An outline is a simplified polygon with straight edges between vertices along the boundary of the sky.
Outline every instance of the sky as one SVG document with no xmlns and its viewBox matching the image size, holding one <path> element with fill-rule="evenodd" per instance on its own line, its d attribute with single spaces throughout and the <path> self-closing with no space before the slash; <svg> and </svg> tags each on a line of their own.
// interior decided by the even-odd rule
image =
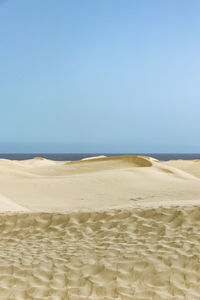
<svg viewBox="0 0 200 300">
<path fill-rule="evenodd" d="M 187 152 L 200 153 L 200 39 L 200 0 L 194 0 L 94 0 L 16 0 L 0 0 L 0 152 L 107 152 L 140 153 L 165 152 Z"/>
</svg>

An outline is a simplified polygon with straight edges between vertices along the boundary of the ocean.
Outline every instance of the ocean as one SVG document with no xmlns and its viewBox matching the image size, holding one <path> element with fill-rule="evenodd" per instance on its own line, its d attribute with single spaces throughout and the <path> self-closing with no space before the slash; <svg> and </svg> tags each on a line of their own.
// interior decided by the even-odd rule
<svg viewBox="0 0 200 300">
<path fill-rule="evenodd" d="M 84 158 L 97 156 L 102 155 L 108 156 L 129 155 L 137 155 L 150 156 L 159 160 L 164 161 L 181 159 L 186 160 L 200 159 L 200 153 L 168 153 L 2 153 L 1 155 L 0 153 L 0 158 L 14 160 L 24 160 L 31 159 L 35 157 L 42 157 L 53 160 L 60 161 L 72 161 L 79 160 Z"/>
</svg>

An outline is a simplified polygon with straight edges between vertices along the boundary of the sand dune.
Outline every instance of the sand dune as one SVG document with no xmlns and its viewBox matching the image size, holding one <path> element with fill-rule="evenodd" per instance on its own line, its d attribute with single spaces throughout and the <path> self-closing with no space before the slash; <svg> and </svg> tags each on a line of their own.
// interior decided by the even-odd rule
<svg viewBox="0 0 200 300">
<path fill-rule="evenodd" d="M 176 168 L 173 163 L 160 162 L 152 158 L 141 156 L 119 156 L 117 157 L 101 157 L 90 160 L 84 160 L 73 162 L 57 162 L 45 159 L 39 158 L 23 161 L 18 161 L 0 160 L 0 193 L 17 204 L 30 210 L 38 211 L 56 211 L 72 209 L 98 208 L 122 205 L 129 205 L 134 201 L 142 200 L 153 201 L 200 199 L 200 180 L 195 171 L 192 164 L 192 171 L 185 169 L 186 162 L 182 162 L 180 167 Z M 196 169 L 199 168 L 200 163 L 195 162 Z"/>
<path fill-rule="evenodd" d="M 161 164 L 169 165 L 184 171 L 197 177 L 200 178 L 200 160 L 182 161 L 184 160 L 174 160 L 176 161 L 171 161 L 163 163 Z"/>
<path fill-rule="evenodd" d="M 200 173 L 200 161 L 177 161 L 161 162 L 149 157 L 137 156 L 101 157 L 72 162 L 57 162 L 40 158 L 24 161 L 0 160 L 0 299 L 22 300 L 27 299 L 73 300 L 78 299 L 120 300 L 173 299 L 200 299 Z"/>
</svg>

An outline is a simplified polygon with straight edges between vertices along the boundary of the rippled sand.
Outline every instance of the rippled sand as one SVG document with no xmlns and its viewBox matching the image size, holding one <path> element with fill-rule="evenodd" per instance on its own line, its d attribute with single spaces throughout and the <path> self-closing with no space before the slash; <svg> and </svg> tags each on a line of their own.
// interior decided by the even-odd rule
<svg viewBox="0 0 200 300">
<path fill-rule="evenodd" d="M 121 158 L 115 160 L 103 158 L 87 161 L 82 167 L 83 162 L 72 163 L 35 160 L 20 162 L 0 161 L 0 193 L 4 194 L 0 198 L 1 213 L 0 218 L 0 299 L 10 299 L 14 300 L 31 299 L 73 300 L 77 299 L 102 299 L 106 300 L 117 299 L 200 299 L 200 171 L 200 162 L 160 162 L 144 158 L 127 157 L 120 163 Z M 99 201 L 92 206 L 90 198 L 103 185 L 102 208 Z M 43 185 L 43 194 L 35 201 L 26 199 L 27 189 L 32 186 L 32 197 L 38 195 Z M 53 186 L 49 186 L 49 190 L 58 189 L 58 202 L 54 203 L 47 188 L 50 179 Z M 66 191 L 63 186 L 62 193 L 69 194 L 72 200 L 62 197 L 61 192 L 58 188 L 60 180 L 66 182 Z M 81 197 L 86 198 L 86 193 L 89 189 L 87 205 L 82 203 Z M 70 181 L 74 186 L 77 182 L 76 191 L 69 190 Z M 23 182 L 25 191 L 24 197 L 21 188 Z M 176 201 L 172 193 L 173 189 L 177 197 Z M 124 201 L 120 190 L 125 192 Z M 121 181 L 113 180 L 121 176 Z M 89 185 L 84 188 L 83 181 Z M 94 186 L 90 185 L 93 178 Z M 137 184 L 138 189 L 133 193 Z M 109 203 L 109 194 L 112 199 Z M 126 176 L 126 182 L 122 182 Z M 97 177 L 102 180 L 96 181 Z"/>
</svg>

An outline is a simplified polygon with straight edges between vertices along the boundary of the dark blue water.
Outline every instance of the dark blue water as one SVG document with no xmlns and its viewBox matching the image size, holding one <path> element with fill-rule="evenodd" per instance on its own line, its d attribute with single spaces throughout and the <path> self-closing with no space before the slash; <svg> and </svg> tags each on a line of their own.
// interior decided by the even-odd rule
<svg viewBox="0 0 200 300">
<path fill-rule="evenodd" d="M 23 160 L 30 159 L 36 157 L 42 157 L 53 160 L 60 161 L 72 161 L 79 160 L 83 158 L 96 156 L 101 155 L 109 156 L 126 155 L 143 155 L 150 156 L 162 161 L 173 160 L 182 159 L 187 160 L 200 159 L 200 154 L 194 154 L 186 153 L 188 154 L 168 153 L 164 154 L 164 153 L 115 153 L 58 153 L 60 154 L 54 153 L 11 153 L 3 154 L 4 153 L 0 154 L 0 158 L 15 160 Z"/>
</svg>

